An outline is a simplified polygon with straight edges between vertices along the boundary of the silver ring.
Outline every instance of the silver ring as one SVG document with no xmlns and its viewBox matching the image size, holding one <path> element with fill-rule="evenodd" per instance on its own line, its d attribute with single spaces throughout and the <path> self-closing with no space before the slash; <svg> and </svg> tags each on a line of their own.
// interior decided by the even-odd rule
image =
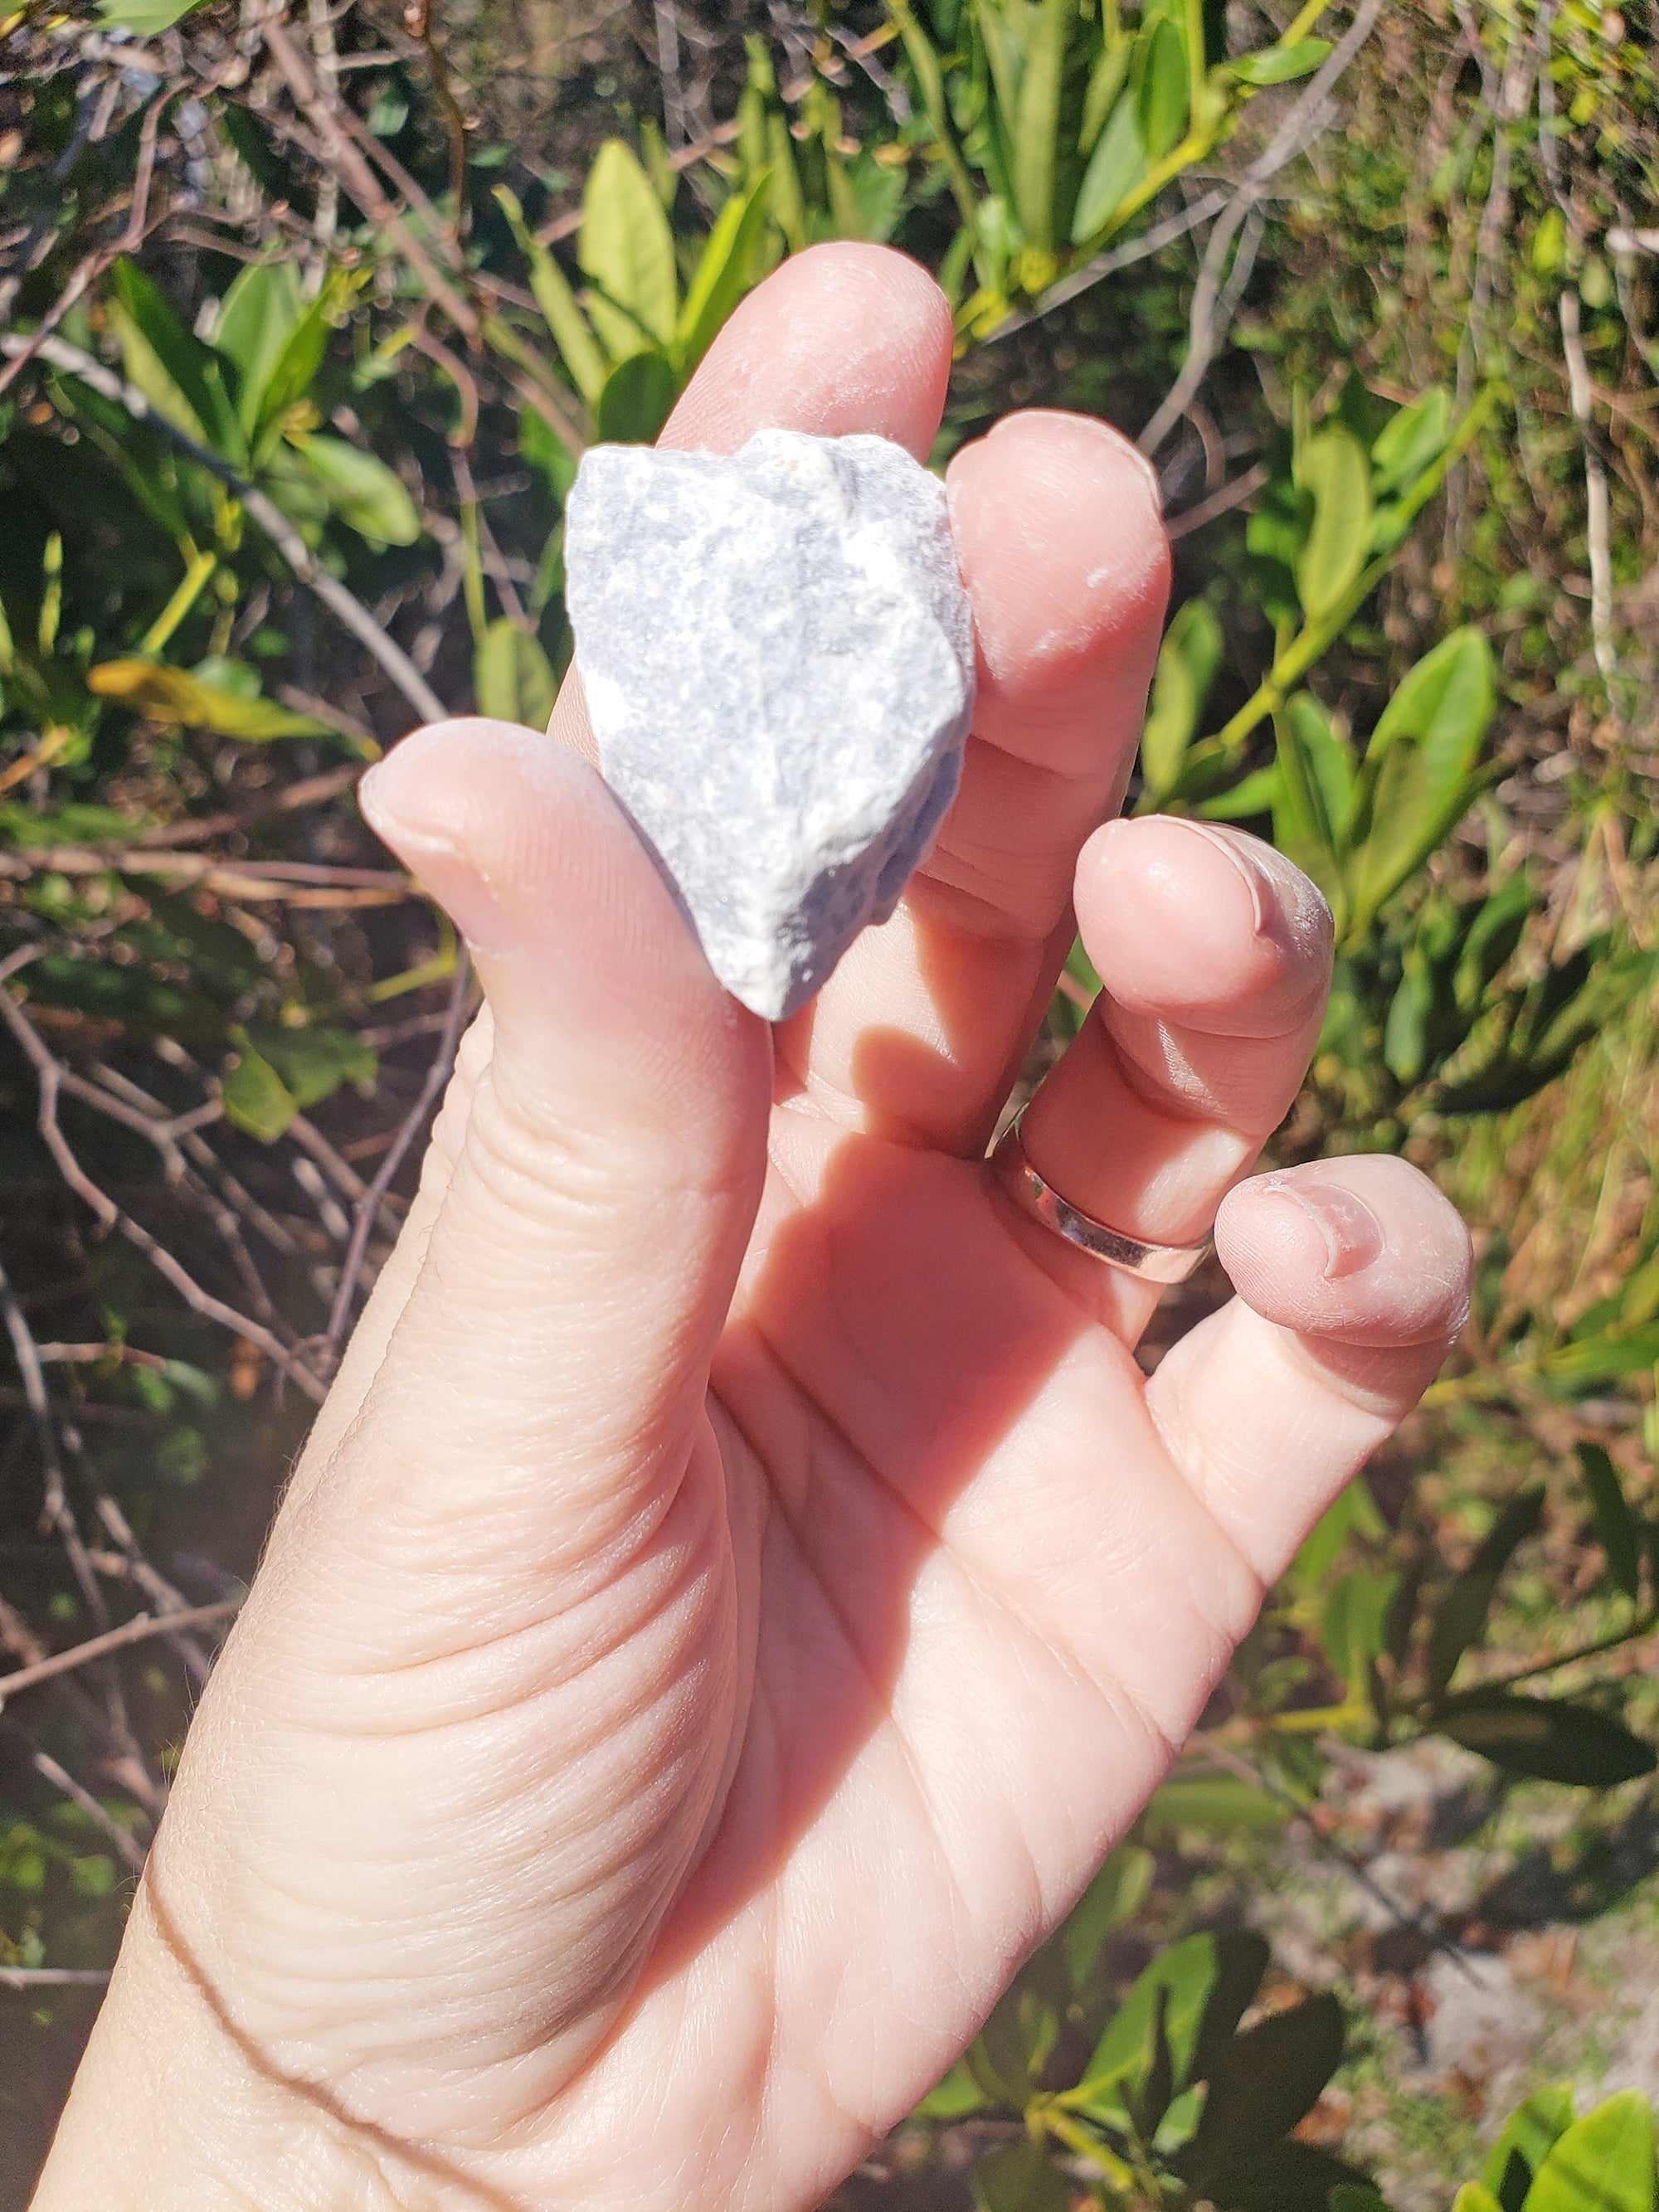
<svg viewBox="0 0 1659 2212">
<path fill-rule="evenodd" d="M 1133 1238 L 1081 1211 L 1060 1194 L 1032 1166 L 1023 1146 L 1018 1119 L 998 1141 L 989 1162 L 1002 1185 L 1025 1213 L 1094 1258 L 1149 1283 L 1169 1285 L 1182 1282 L 1194 1272 L 1212 1248 L 1209 1237 L 1192 1245 L 1160 1244 Z"/>
</svg>

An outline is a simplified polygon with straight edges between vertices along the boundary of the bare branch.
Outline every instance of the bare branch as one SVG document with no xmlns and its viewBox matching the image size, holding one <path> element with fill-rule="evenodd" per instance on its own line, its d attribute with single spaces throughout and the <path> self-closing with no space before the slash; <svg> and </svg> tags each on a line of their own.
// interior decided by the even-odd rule
<svg viewBox="0 0 1659 2212">
<path fill-rule="evenodd" d="M 356 1206 L 351 1241 L 345 1255 L 324 1342 L 324 1348 L 331 1358 L 343 1339 L 367 1251 L 368 1237 L 379 1200 L 387 1189 L 448 1077 L 454 1060 L 471 998 L 471 964 L 464 946 L 459 948 L 450 1002 L 440 1043 L 420 1091 L 375 1174 Z"/>
<path fill-rule="evenodd" d="M 231 1618 L 244 1602 L 240 1595 L 179 1612 L 155 1616 L 145 1613 L 61 1653 L 53 1654 L 0 1677 L 0 1710 L 15 1696 L 41 1683 L 73 1672 L 112 1652 L 183 1630 L 202 1627 Z"/>
</svg>

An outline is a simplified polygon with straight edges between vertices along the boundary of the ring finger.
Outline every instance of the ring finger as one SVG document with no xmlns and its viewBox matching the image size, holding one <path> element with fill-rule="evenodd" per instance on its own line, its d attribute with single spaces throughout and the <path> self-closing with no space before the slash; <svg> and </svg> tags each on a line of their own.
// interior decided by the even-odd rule
<svg viewBox="0 0 1659 2212">
<path fill-rule="evenodd" d="M 1027 1108 L 1020 1134 L 1030 1166 L 1073 1206 L 1139 1241 L 1187 1245 L 1206 1236 L 1224 1193 L 1249 1170 L 1264 1140 L 1286 1113 L 1304 1073 L 1322 1019 L 1331 969 L 1331 917 L 1309 878 L 1272 848 L 1239 831 L 1169 817 L 1112 822 L 1091 836 L 1079 860 L 1074 896 L 1081 936 L 1104 986 L 1077 1038 Z M 1044 1226 L 1030 1223 L 1026 1241 L 1097 1316 L 1133 1342 L 1157 1304 L 1158 1288 L 1073 1249 Z"/>
</svg>

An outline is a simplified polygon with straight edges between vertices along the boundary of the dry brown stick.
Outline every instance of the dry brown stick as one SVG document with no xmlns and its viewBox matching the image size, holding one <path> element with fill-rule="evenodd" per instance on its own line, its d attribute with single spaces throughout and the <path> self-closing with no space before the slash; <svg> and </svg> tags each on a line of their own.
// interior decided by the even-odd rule
<svg viewBox="0 0 1659 2212">
<path fill-rule="evenodd" d="M 534 629 L 513 580 L 498 542 L 486 516 L 465 453 L 458 447 L 452 450 L 451 460 L 458 496 L 464 510 L 470 507 L 477 531 L 480 564 L 495 586 L 503 611 L 517 629 L 527 634 Z"/>
<path fill-rule="evenodd" d="M 1615 690 L 1620 672 L 1613 629 L 1613 576 L 1610 550 L 1610 503 L 1607 472 L 1595 443 L 1591 385 L 1581 332 L 1580 295 L 1574 285 L 1567 285 L 1560 295 L 1559 314 L 1569 380 L 1570 404 L 1583 443 L 1586 489 L 1586 538 L 1591 588 L 1590 613 L 1593 653 L 1615 716 L 1620 710 Z"/>
<path fill-rule="evenodd" d="M 96 847 L 33 847 L 0 852 L 0 878 L 26 880 L 42 872 L 74 876 L 114 873 L 165 878 L 181 885 L 200 884 L 211 890 L 222 888 L 215 879 L 232 878 L 256 887 L 252 896 L 264 896 L 270 884 L 325 885 L 404 893 L 410 889 L 410 878 L 402 871 L 278 860 L 240 860 L 228 863 L 214 856 L 191 852 L 109 845 Z"/>
<path fill-rule="evenodd" d="M 338 119 L 312 72 L 307 58 L 276 12 L 267 15 L 263 26 L 265 45 L 295 100 L 326 150 L 330 166 L 337 169 L 345 188 L 374 228 L 392 238 L 424 287 L 471 342 L 478 337 L 478 319 L 471 304 L 458 292 L 379 184 L 373 169 Z"/>
<path fill-rule="evenodd" d="M 170 94 L 150 102 L 145 112 L 128 222 L 120 236 L 111 244 L 85 255 L 53 302 L 0 374 L 0 394 L 3 394 L 88 289 L 121 255 L 136 252 L 146 235 L 149 203 L 161 116 Z"/>
<path fill-rule="evenodd" d="M 220 456 L 199 444 L 157 410 L 137 387 L 80 349 L 53 337 L 38 346 L 40 357 L 76 378 L 125 410 L 134 420 L 151 423 L 159 433 L 234 490 L 249 517 L 270 541 L 295 576 L 368 650 L 424 720 L 443 720 L 446 709 L 413 663 L 358 599 L 320 564 L 293 526 L 270 499 Z M 2 337 L 0 352 L 13 356 L 27 342 L 19 338 Z"/>
<path fill-rule="evenodd" d="M 459 946 L 450 1001 L 438 1049 L 428 1070 L 422 1089 L 356 1209 L 351 1242 L 345 1255 L 323 1346 L 330 1359 L 336 1354 L 346 1330 L 377 1207 L 448 1077 L 457 1051 L 471 997 L 471 964 L 465 946 Z"/>
<path fill-rule="evenodd" d="M 115 1229 L 140 1251 L 195 1312 L 246 1338 L 280 1366 L 292 1363 L 291 1352 L 270 1328 L 207 1291 L 153 1234 L 110 1198 L 85 1170 L 63 1133 L 58 1117 L 58 1103 L 67 1072 L 41 1039 L 9 992 L 0 988 L 0 1015 L 35 1069 L 40 1097 L 37 1127 L 66 1183 L 88 1205 L 106 1231 Z M 301 1364 L 293 1368 L 302 1389 L 319 1404 L 326 1393 L 315 1375 Z"/>
<path fill-rule="evenodd" d="M 43 1682 L 71 1673 L 115 1651 L 179 1631 L 206 1626 L 234 1615 L 244 1601 L 239 1596 L 189 1608 L 182 1613 L 139 1614 L 122 1624 L 63 1652 L 53 1654 L 0 1677 L 0 1710 L 16 1695 Z"/>
<path fill-rule="evenodd" d="M 0 1966 L 0 1987 L 21 1993 L 42 1988 L 70 1987 L 103 1988 L 111 1979 L 111 1970 L 52 1968 L 21 1968 Z"/>
<path fill-rule="evenodd" d="M 42 1364 L 131 1365 L 164 1374 L 171 1363 L 161 1355 L 139 1350 L 120 1342 L 79 1343 L 50 1341 L 36 1346 L 37 1355 Z"/>
<path fill-rule="evenodd" d="M 43 1525 L 56 1531 L 64 1544 L 76 1584 L 94 1621 L 106 1626 L 110 1615 L 68 1496 L 62 1452 L 63 1441 L 78 1455 L 82 1449 L 78 1431 L 67 1429 L 62 1443 L 33 1334 L 4 1270 L 0 1266 L 0 1299 L 41 1453 L 44 1478 Z M 143 1750 L 131 1729 L 118 1680 L 105 1684 L 102 1732 L 125 1766 L 147 1775 Z"/>
<path fill-rule="evenodd" d="M 144 1848 L 113 1820 L 95 1797 L 46 1752 L 37 1749 L 32 1753 L 31 1765 L 48 1783 L 76 1806 L 112 1845 L 131 1871 L 142 1874 L 148 1856 Z"/>
<path fill-rule="evenodd" d="M 465 120 L 451 84 L 448 69 L 433 32 L 431 0 L 414 0 L 405 12 L 405 26 L 423 50 L 448 134 L 450 161 L 450 188 L 455 211 L 448 233 L 458 244 L 465 229 L 467 213 L 465 194 Z"/>
<path fill-rule="evenodd" d="M 130 842 L 137 849 L 156 846 L 169 848 L 198 843 L 216 836 L 236 834 L 278 815 L 324 805 L 354 786 L 362 772 L 362 764 L 354 764 L 300 781 L 246 808 L 139 830 Z"/>
<path fill-rule="evenodd" d="M 125 1110 L 113 1115 L 155 1145 L 165 1164 L 168 1183 L 198 1205 L 228 1248 L 255 1314 L 268 1325 L 280 1328 L 280 1320 L 265 1285 L 246 1244 L 236 1212 L 216 1196 L 200 1174 L 192 1176 L 177 1142 L 179 1123 L 184 1123 L 183 1137 L 200 1144 L 199 1127 L 223 1117 L 222 1100 L 216 1100 L 184 1115 L 170 1116 L 162 1103 L 118 1070 L 95 1061 L 93 1068 L 104 1090 L 77 1086 L 76 1094 L 100 1110 L 111 1114 L 110 1095 L 120 1100 Z M 76 1084 L 76 1079 L 66 1069 L 65 1087 Z"/>
<path fill-rule="evenodd" d="M 118 1547 L 128 1574 L 160 1613 L 177 1614 L 190 1610 L 189 1601 L 152 1565 L 118 1502 L 106 1492 L 99 1493 L 95 1509 L 106 1533 Z M 199 1688 L 205 1685 L 211 1662 L 195 1637 L 183 1631 L 175 1632 L 170 1640 Z"/>
<path fill-rule="evenodd" d="M 44 1471 L 47 1513 L 56 1519 L 56 1504 L 66 1498 L 59 1441 L 44 1376 L 40 1351 L 3 1265 L 0 1261 L 0 1305 L 24 1388 L 26 1401 L 39 1446 Z"/>
<path fill-rule="evenodd" d="M 1166 535 L 1173 542 L 1205 526 L 1223 514 L 1248 503 L 1266 484 L 1270 472 L 1265 464 L 1257 464 L 1229 483 L 1224 483 L 1212 495 L 1166 521 Z"/>
<path fill-rule="evenodd" d="M 135 1799 L 152 1818 L 158 1818 L 165 1804 L 165 1791 L 159 1788 L 140 1757 L 131 1753 L 112 1728 L 109 1718 L 78 1681 L 67 1676 L 58 1680 L 58 1693 L 72 1708 L 81 1723 L 100 1745 L 105 1770 L 112 1780 Z M 17 1655 L 30 1667 L 50 1656 L 42 1641 L 20 1613 L 0 1595 L 0 1644 Z"/>
</svg>

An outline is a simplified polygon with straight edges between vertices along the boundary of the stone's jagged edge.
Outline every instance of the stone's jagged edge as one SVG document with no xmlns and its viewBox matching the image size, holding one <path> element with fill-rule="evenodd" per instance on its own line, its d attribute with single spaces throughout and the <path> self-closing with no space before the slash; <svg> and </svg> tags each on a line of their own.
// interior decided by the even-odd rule
<svg viewBox="0 0 1659 2212">
<path fill-rule="evenodd" d="M 601 446 L 586 454 L 567 507 L 567 599 L 604 775 L 669 882 L 722 983 L 759 1015 L 786 1019 L 820 988 L 860 928 L 888 919 L 956 793 L 975 694 L 972 617 L 957 569 L 944 488 L 902 448 L 868 434 L 833 440 L 766 430 L 732 457 Z"/>
</svg>

